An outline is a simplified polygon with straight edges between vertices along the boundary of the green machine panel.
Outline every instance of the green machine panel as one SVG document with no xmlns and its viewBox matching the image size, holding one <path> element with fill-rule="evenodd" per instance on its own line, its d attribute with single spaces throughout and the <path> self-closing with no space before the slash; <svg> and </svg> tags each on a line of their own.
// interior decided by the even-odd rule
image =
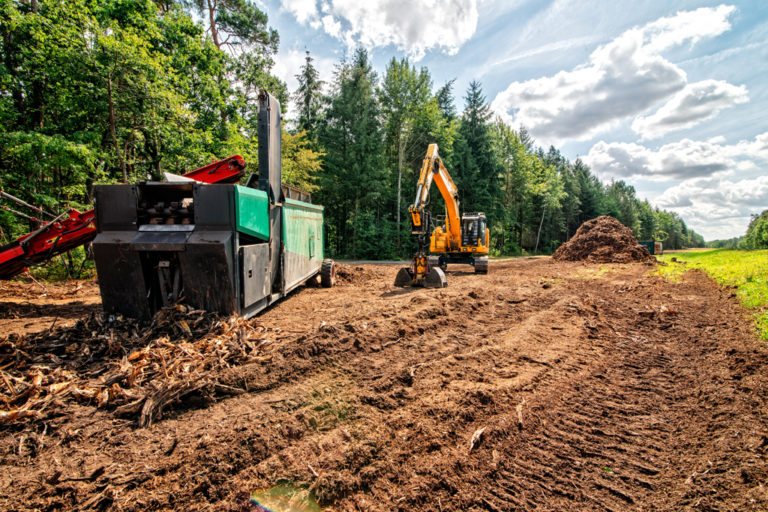
<svg viewBox="0 0 768 512">
<path fill-rule="evenodd" d="M 269 214 L 269 200 L 266 192 L 260 190 L 239 186 L 235 186 L 235 203 L 236 207 L 237 231 L 268 241 L 270 229 Z"/>
<path fill-rule="evenodd" d="M 286 289 L 289 290 L 317 273 L 323 261 L 323 207 L 291 199 L 285 199 L 283 206 L 283 236 L 285 265 L 284 269 Z"/>
</svg>

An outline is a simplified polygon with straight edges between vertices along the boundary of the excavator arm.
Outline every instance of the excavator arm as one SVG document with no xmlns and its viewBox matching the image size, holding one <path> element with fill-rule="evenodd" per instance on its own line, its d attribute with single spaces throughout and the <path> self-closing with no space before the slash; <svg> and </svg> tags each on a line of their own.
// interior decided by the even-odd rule
<svg viewBox="0 0 768 512">
<path fill-rule="evenodd" d="M 426 157 L 423 162 L 418 183 L 415 201 L 408 209 L 411 216 L 412 232 L 415 235 L 427 234 L 429 226 L 426 220 L 425 208 L 429 201 L 429 196 L 432 183 L 436 184 L 444 200 L 446 209 L 446 228 L 453 240 L 461 240 L 461 220 L 458 195 L 458 190 L 438 153 L 438 145 L 434 143 L 429 145 Z"/>
</svg>

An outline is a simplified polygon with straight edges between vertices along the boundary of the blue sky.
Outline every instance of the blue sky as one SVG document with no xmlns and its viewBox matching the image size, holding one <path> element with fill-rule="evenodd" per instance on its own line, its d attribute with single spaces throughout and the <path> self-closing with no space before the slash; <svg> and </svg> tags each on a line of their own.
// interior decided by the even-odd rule
<svg viewBox="0 0 768 512">
<path fill-rule="evenodd" d="M 278 30 L 281 40 L 274 71 L 295 91 L 295 75 L 303 63 L 305 49 L 310 51 L 324 81 L 331 81 L 334 65 L 357 46 L 366 47 L 380 76 L 390 58 L 408 56 L 417 66 L 427 66 L 437 87 L 454 78 L 457 108 L 462 111 L 464 91 L 471 80 L 479 80 L 495 113 L 516 127 L 524 124 L 540 146 L 556 145 L 568 159 L 582 158 L 602 180 L 622 179 L 635 186 L 640 198 L 681 215 L 687 223 L 708 240 L 743 235 L 751 215 L 768 207 L 768 2 L 645 1 L 641 2 L 557 0 L 547 2 L 536 0 L 283 0 L 260 0 L 260 6 L 268 13 L 270 25 Z"/>
</svg>

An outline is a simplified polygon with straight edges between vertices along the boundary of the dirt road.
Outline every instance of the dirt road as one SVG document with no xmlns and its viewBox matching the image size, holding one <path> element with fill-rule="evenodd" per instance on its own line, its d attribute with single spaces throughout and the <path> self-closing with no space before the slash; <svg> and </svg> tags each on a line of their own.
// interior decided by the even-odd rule
<svg viewBox="0 0 768 512">
<path fill-rule="evenodd" d="M 594 265 L 523 259 L 492 263 L 488 276 L 477 276 L 457 266 L 448 271 L 449 288 L 438 290 L 392 288 L 396 266 L 346 267 L 341 285 L 332 289 L 305 288 L 252 321 L 265 325 L 271 337 L 269 359 L 225 370 L 224 381 L 248 392 L 217 401 L 186 399 L 147 429 L 91 404 L 67 403 L 65 413 L 46 420 L 0 426 L 0 510 L 256 510 L 248 501 L 252 493 L 279 486 L 310 490 L 323 510 L 432 511 L 465 510 L 768 510 L 767 350 L 754 336 L 746 315 L 733 296 L 696 271 L 677 284 L 649 275 L 649 265 Z M 28 308 L 0 318 L 1 339 L 11 330 L 28 330 L 39 309 Z"/>
</svg>

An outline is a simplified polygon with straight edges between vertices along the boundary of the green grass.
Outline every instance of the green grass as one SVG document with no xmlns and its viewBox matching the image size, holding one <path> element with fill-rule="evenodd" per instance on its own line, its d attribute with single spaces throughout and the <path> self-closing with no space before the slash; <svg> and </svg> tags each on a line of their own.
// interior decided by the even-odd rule
<svg viewBox="0 0 768 512">
<path fill-rule="evenodd" d="M 715 250 L 683 252 L 659 256 L 659 260 L 669 265 L 659 267 L 657 274 L 676 282 L 687 270 L 694 268 L 703 270 L 722 286 L 734 288 L 736 294 L 747 308 L 755 311 L 755 323 L 759 336 L 768 341 L 768 250 L 748 251 L 713 249 Z M 678 262 L 671 261 L 674 257 Z"/>
</svg>

